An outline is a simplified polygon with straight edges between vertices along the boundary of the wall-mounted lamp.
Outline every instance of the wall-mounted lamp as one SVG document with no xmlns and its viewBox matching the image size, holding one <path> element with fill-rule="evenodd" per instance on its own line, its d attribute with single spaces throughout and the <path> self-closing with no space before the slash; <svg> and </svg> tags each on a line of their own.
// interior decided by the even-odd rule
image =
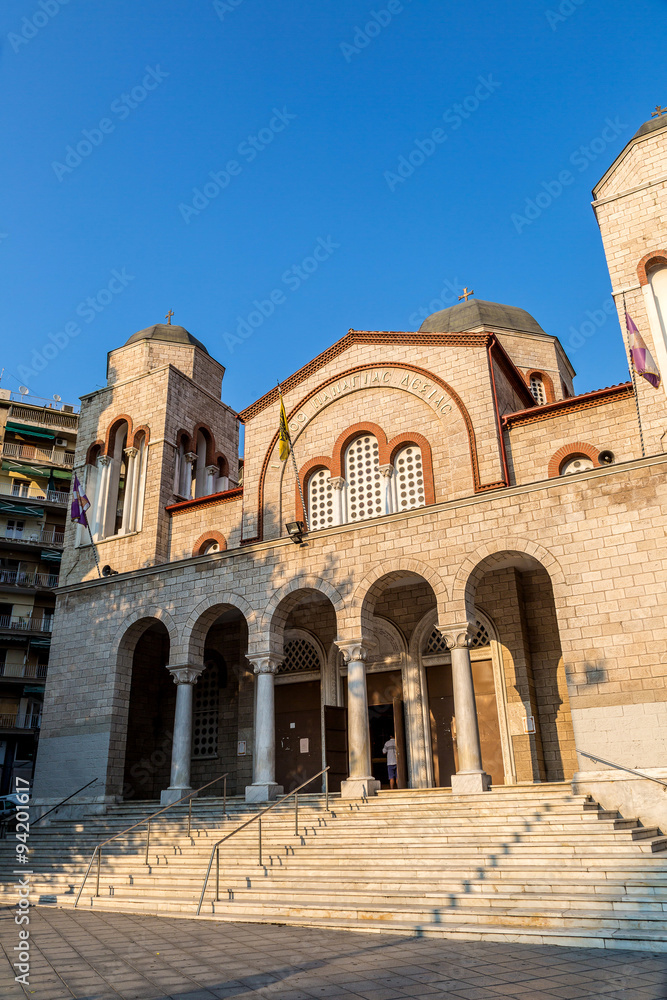
<svg viewBox="0 0 667 1000">
<path fill-rule="evenodd" d="M 302 543 L 304 535 L 306 531 L 305 523 L 301 521 L 286 523 L 286 529 L 289 536 L 296 544 Z"/>
</svg>

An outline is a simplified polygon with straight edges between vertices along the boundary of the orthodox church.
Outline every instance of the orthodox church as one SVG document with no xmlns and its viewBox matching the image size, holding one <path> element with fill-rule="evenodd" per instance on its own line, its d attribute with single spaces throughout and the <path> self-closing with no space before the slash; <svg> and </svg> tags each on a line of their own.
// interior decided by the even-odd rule
<svg viewBox="0 0 667 1000">
<path fill-rule="evenodd" d="M 573 368 L 558 337 L 521 308 L 471 298 L 428 317 L 417 332 L 352 330 L 286 380 L 281 389 L 295 462 L 280 460 L 280 396 L 275 387 L 238 414 L 221 399 L 224 368 L 191 332 L 167 322 L 138 331 L 108 355 L 106 387 L 83 396 L 74 470 L 89 500 L 88 525 L 70 523 L 59 589 L 34 793 L 38 803 L 57 802 L 95 777 L 98 783 L 78 800 L 91 813 L 123 800 L 159 799 L 168 804 L 228 771 L 230 793 L 263 803 L 329 767 L 329 787 L 347 797 L 371 796 L 388 782 L 384 743 L 396 737 L 398 788 L 446 787 L 483 796 L 490 786 L 569 781 L 604 804 L 667 827 L 667 807 L 630 768 L 667 779 L 667 605 L 667 398 L 667 115 L 657 115 L 640 128 L 594 188 L 594 204 L 623 331 L 626 307 L 663 378 L 657 387 L 639 372 L 617 385 L 576 395 Z M 246 428 L 243 464 L 238 453 L 240 423 Z"/>
</svg>

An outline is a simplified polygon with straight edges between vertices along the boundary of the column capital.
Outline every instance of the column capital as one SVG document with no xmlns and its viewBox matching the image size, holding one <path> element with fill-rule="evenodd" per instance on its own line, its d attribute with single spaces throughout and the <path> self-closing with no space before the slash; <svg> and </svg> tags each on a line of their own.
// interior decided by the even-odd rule
<svg viewBox="0 0 667 1000">
<path fill-rule="evenodd" d="M 108 466 L 111 462 L 111 456 L 105 454 L 99 456 L 97 460 L 100 466 L 104 467 Z"/>
<path fill-rule="evenodd" d="M 280 658 L 274 655 L 263 653 L 265 654 L 256 654 L 252 655 L 246 654 L 246 658 L 251 665 L 253 669 L 254 674 L 275 674 L 281 662 Z"/>
<path fill-rule="evenodd" d="M 205 469 L 206 475 L 217 475 L 219 470 L 217 465 L 208 465 Z"/>
<path fill-rule="evenodd" d="M 436 629 L 441 633 L 446 643 L 448 649 L 465 648 L 469 648 L 475 631 L 474 626 L 468 622 L 463 622 L 452 625 L 435 625 Z"/>
<path fill-rule="evenodd" d="M 342 477 L 332 477 L 329 481 L 331 488 L 335 490 L 342 490 L 346 484 L 346 480 Z"/>
<path fill-rule="evenodd" d="M 196 463 L 197 459 L 197 454 L 193 452 L 189 452 L 184 454 L 184 458 L 186 462 L 192 464 Z"/>
<path fill-rule="evenodd" d="M 388 478 L 392 476 L 395 467 L 391 464 L 385 464 L 378 467 L 380 472 L 383 477 Z"/>
<path fill-rule="evenodd" d="M 375 646 L 374 641 L 366 638 L 358 638 L 350 640 L 335 640 L 335 644 L 343 654 L 345 664 L 347 664 L 353 661 L 364 661 Z"/>
<path fill-rule="evenodd" d="M 180 665 L 167 665 L 167 668 L 171 675 L 173 680 L 176 685 L 186 684 L 193 685 L 198 681 L 199 677 L 205 668 L 204 665 L 186 664 Z"/>
<path fill-rule="evenodd" d="M 138 450 L 135 446 L 130 446 L 124 449 L 124 454 L 129 458 L 134 458 L 138 454 Z"/>
</svg>

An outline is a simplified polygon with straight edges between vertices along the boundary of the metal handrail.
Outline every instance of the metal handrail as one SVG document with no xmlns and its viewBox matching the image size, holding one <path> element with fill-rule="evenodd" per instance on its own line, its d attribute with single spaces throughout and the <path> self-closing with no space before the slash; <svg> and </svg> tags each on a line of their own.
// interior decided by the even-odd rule
<svg viewBox="0 0 667 1000">
<path fill-rule="evenodd" d="M 318 772 L 305 782 L 292 791 L 281 797 L 213 845 L 209 862 L 196 913 L 199 917 L 205 894 L 214 858 L 216 856 L 216 901 L 219 901 L 219 851 L 220 845 L 256 821 L 258 821 L 258 842 L 259 856 L 258 865 L 262 866 L 262 847 L 261 820 L 264 815 L 293 796 L 295 797 L 295 835 L 298 836 L 298 794 L 302 788 L 306 787 L 321 775 L 325 775 L 325 801 L 326 811 L 329 812 L 329 799 L 328 772 L 331 766 L 327 766 Z"/>
<path fill-rule="evenodd" d="M 52 812 L 58 809 L 72 798 L 99 780 L 98 777 L 89 782 L 67 797 L 37 818 L 34 822 L 31 823 L 31 827 L 33 828 Z"/>
<path fill-rule="evenodd" d="M 667 788 L 667 782 L 655 777 L 625 766 L 611 762 L 603 758 L 591 754 L 581 750 L 577 750 L 578 753 L 590 759 L 607 765 L 614 768 L 623 770 L 636 775 L 642 778 L 656 782 Z"/>
<path fill-rule="evenodd" d="M 143 824 L 148 822 L 145 858 L 145 864 L 148 864 L 148 856 L 151 827 L 151 820 L 177 805 L 185 799 L 189 799 L 188 820 L 188 837 L 191 837 L 192 799 L 200 792 L 219 781 L 224 779 L 223 792 L 223 816 L 226 816 L 227 800 L 227 779 L 229 772 L 226 773 L 209 782 L 197 789 L 188 792 L 175 801 L 97 845 L 94 850 L 76 899 L 74 906 L 76 908 L 96 856 L 97 860 L 96 891 L 94 896 L 99 897 L 99 889 L 101 862 L 101 849 L 114 840 L 130 832 Z"/>
</svg>

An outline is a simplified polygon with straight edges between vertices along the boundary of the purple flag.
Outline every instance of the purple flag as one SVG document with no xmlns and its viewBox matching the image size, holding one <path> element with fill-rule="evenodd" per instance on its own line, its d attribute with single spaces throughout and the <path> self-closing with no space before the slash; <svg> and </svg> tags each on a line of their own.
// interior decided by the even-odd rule
<svg viewBox="0 0 667 1000">
<path fill-rule="evenodd" d="M 82 492 L 82 488 L 75 474 L 73 486 L 73 498 L 71 510 L 71 520 L 75 521 L 84 526 L 88 524 L 86 516 L 86 511 L 90 508 L 90 504 L 86 495 Z"/>
<path fill-rule="evenodd" d="M 626 324 L 629 336 L 630 354 L 635 371 L 649 382 L 655 389 L 660 386 L 661 378 L 660 373 L 654 360 L 635 324 L 626 310 Z"/>
</svg>

